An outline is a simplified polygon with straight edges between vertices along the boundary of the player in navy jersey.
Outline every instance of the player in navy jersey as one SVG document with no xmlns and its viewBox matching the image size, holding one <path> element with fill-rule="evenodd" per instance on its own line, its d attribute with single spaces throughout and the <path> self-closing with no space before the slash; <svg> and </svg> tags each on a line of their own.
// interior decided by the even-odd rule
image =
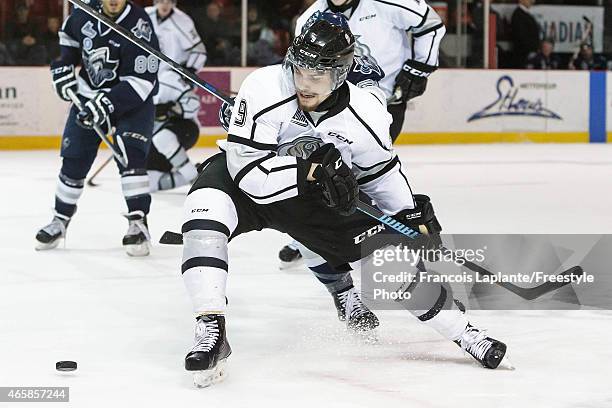
<svg viewBox="0 0 612 408">
<path fill-rule="evenodd" d="M 84 108 L 80 112 L 74 105 L 71 109 L 63 133 L 61 149 L 62 163 L 55 195 L 54 217 L 51 223 L 41 229 L 36 235 L 37 249 L 54 249 L 66 233 L 66 229 L 77 208 L 77 202 L 83 191 L 84 181 L 95 159 L 101 140 L 93 129 L 96 124 L 106 132 L 113 133 L 116 145 L 121 147 L 127 159 L 127 167 L 117 163 L 121 178 L 122 189 L 128 211 L 125 215 L 129 223 L 129 228 L 123 239 L 123 244 L 128 254 L 134 256 L 148 255 L 150 250 L 150 239 L 146 217 L 150 208 L 151 199 L 146 166 L 154 119 L 153 95 L 157 92 L 158 59 L 139 48 L 96 19 L 76 7 L 65 22 L 59 34 L 61 50 L 61 57 L 50 65 L 55 91 L 62 100 L 71 101 L 70 92 L 76 93 Z M 91 5 L 155 49 L 160 49 L 148 15 L 142 8 L 127 0 L 89 0 Z"/>
</svg>

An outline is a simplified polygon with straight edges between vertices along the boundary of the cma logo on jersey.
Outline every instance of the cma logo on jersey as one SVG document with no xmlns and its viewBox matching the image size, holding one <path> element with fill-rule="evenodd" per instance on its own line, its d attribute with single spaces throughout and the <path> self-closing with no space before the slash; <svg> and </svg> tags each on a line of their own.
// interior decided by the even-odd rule
<svg viewBox="0 0 612 408">
<path fill-rule="evenodd" d="M 524 116 L 562 120 L 560 116 L 551 110 L 546 108 L 544 103 L 540 97 L 529 99 L 519 94 L 519 90 L 527 88 L 529 84 L 523 84 L 520 86 L 515 86 L 513 79 L 507 75 L 500 77 L 496 85 L 497 97 L 495 101 L 488 105 L 480 111 L 472 115 L 467 122 L 493 117 L 504 116 Z"/>
<path fill-rule="evenodd" d="M 360 18 L 359 21 L 363 21 L 371 19 L 377 16 L 375 15 L 377 14 L 373 14 L 371 15 L 365 16 Z"/>
<path fill-rule="evenodd" d="M 101 87 L 106 82 L 110 82 L 117 78 L 117 71 L 119 64 L 119 60 L 110 60 L 110 52 L 108 47 L 104 47 L 88 51 L 86 50 L 83 55 L 83 64 L 86 70 L 92 85 L 97 88 Z"/>
<path fill-rule="evenodd" d="M 280 156 L 289 156 L 298 157 L 306 160 L 310 155 L 322 145 L 322 140 L 316 137 L 310 136 L 303 136 L 295 139 L 289 142 L 281 144 L 277 147 L 277 154 Z"/>
<path fill-rule="evenodd" d="M 137 23 L 135 27 L 133 27 L 131 31 L 137 38 L 145 40 L 148 42 L 151 42 L 152 30 L 151 26 L 144 19 L 140 18 Z"/>
</svg>

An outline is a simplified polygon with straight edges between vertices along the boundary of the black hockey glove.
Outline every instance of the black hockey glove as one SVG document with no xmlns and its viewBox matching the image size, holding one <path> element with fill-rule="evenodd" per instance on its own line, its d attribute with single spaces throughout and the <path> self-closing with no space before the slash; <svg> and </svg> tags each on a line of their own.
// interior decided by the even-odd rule
<svg viewBox="0 0 612 408">
<path fill-rule="evenodd" d="M 94 125 L 103 125 L 114 111 L 114 106 L 108 97 L 105 93 L 98 93 L 95 97 L 87 102 L 84 106 L 82 111 L 77 114 L 76 123 L 80 126 L 86 129 L 90 129 L 94 127 Z"/>
<path fill-rule="evenodd" d="M 421 234 L 417 239 L 405 242 L 408 247 L 415 248 L 421 248 L 427 250 L 434 250 L 439 248 L 442 244 L 440 236 L 442 228 L 435 215 L 430 199 L 427 195 L 416 194 L 413 196 L 416 206 L 414 209 L 407 209 L 400 212 L 392 217 Z M 434 252 L 426 253 L 425 258 L 429 261 L 436 262 L 438 253 Z"/>
<path fill-rule="evenodd" d="M 421 95 L 426 91 L 427 79 L 431 73 L 435 71 L 437 67 L 426 64 L 413 60 L 407 60 L 403 65 L 402 69 L 397 76 L 394 89 L 400 88 L 402 97 L 401 101 L 406 102 Z"/>
<path fill-rule="evenodd" d="M 74 65 L 67 65 L 59 61 L 53 61 L 51 64 L 51 72 L 54 89 L 57 95 L 64 101 L 71 102 L 68 92 L 69 89 L 73 91 L 76 95 L 78 88 L 77 80 Z"/>
<path fill-rule="evenodd" d="M 232 109 L 236 98 L 231 98 L 232 103 L 231 104 L 224 102 L 220 108 L 219 113 L 219 120 L 221 125 L 227 133 L 231 122 Z"/>
<path fill-rule="evenodd" d="M 180 103 L 174 102 L 169 102 L 161 104 L 155 105 L 155 121 L 164 122 L 170 119 L 184 116 L 183 115 L 183 109 Z"/>
<path fill-rule="evenodd" d="M 333 144 L 329 143 L 320 147 L 312 153 L 308 160 L 314 163 L 320 163 L 313 172 L 313 176 L 321 186 L 323 191 L 323 201 L 329 207 L 336 210 L 342 215 L 346 216 L 354 213 L 356 209 L 359 192 L 358 184 L 356 178 L 347 164 L 343 162 L 340 152 Z"/>
</svg>

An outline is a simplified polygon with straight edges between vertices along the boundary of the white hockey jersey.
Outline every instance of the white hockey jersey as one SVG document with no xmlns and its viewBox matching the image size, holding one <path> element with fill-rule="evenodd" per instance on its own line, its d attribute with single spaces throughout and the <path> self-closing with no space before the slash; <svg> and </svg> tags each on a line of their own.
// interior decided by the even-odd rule
<svg viewBox="0 0 612 408">
<path fill-rule="evenodd" d="M 434 66 L 438 66 L 438 54 L 440 42 L 445 33 L 445 28 L 439 16 L 424 0 L 361 0 L 354 10 L 350 9 L 344 12 L 348 19 L 349 26 L 356 39 L 356 55 L 365 55 L 373 59 L 385 72 L 385 78 L 380 82 L 380 86 L 388 96 L 392 94 L 396 77 L 406 60 L 411 59 Z M 301 32 L 302 28 L 310 16 L 317 11 L 329 11 L 328 0 L 316 0 L 298 19 L 296 25 L 296 37 Z M 412 34 L 410 39 L 407 32 Z"/>
<path fill-rule="evenodd" d="M 158 19 L 156 6 L 145 7 L 145 9 L 153 24 L 154 31 L 158 37 L 161 51 L 167 56 L 176 62 L 190 69 L 197 70 L 201 69 L 206 63 L 207 55 L 205 46 L 195 28 L 193 20 L 185 13 L 177 8 L 174 8 L 170 14 L 163 19 Z M 162 62 L 160 69 L 160 73 L 166 70 L 171 70 L 170 66 Z"/>
<path fill-rule="evenodd" d="M 298 167 L 304 165 L 304 160 L 322 144 L 333 143 L 341 152 L 343 159 L 356 175 L 361 190 L 370 196 L 385 213 L 394 214 L 404 209 L 414 207 L 411 191 L 400 162 L 393 149 L 389 131 L 391 119 L 383 103 L 370 93 L 347 82 L 339 90 L 341 96 L 333 108 L 317 120 L 313 120 L 314 116 L 299 109 L 294 85 L 284 72 L 281 65 L 274 65 L 256 70 L 245 79 L 236 98 L 227 140 L 221 143 L 221 148 L 227 152 L 228 171 L 241 190 L 258 203 L 266 204 L 298 196 Z"/>
<path fill-rule="evenodd" d="M 152 22 L 154 30 L 159 40 L 161 52 L 180 64 L 196 71 L 203 67 L 206 61 L 206 50 L 191 18 L 179 9 L 174 8 L 169 16 L 160 20 L 157 15 L 155 5 L 145 9 Z M 153 100 L 156 105 L 175 101 L 182 118 L 196 120 L 200 106 L 200 101 L 191 84 L 187 82 L 167 64 L 162 62 L 158 73 L 159 89 Z"/>
</svg>

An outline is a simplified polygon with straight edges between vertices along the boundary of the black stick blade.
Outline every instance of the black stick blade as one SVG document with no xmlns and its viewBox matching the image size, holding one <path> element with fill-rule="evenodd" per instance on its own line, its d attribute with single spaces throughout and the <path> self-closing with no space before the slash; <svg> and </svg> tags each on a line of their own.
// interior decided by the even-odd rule
<svg viewBox="0 0 612 408">
<path fill-rule="evenodd" d="M 160 244 L 173 245 L 182 245 L 183 243 L 183 239 L 182 234 L 170 231 L 165 231 L 159 241 Z"/>
</svg>

